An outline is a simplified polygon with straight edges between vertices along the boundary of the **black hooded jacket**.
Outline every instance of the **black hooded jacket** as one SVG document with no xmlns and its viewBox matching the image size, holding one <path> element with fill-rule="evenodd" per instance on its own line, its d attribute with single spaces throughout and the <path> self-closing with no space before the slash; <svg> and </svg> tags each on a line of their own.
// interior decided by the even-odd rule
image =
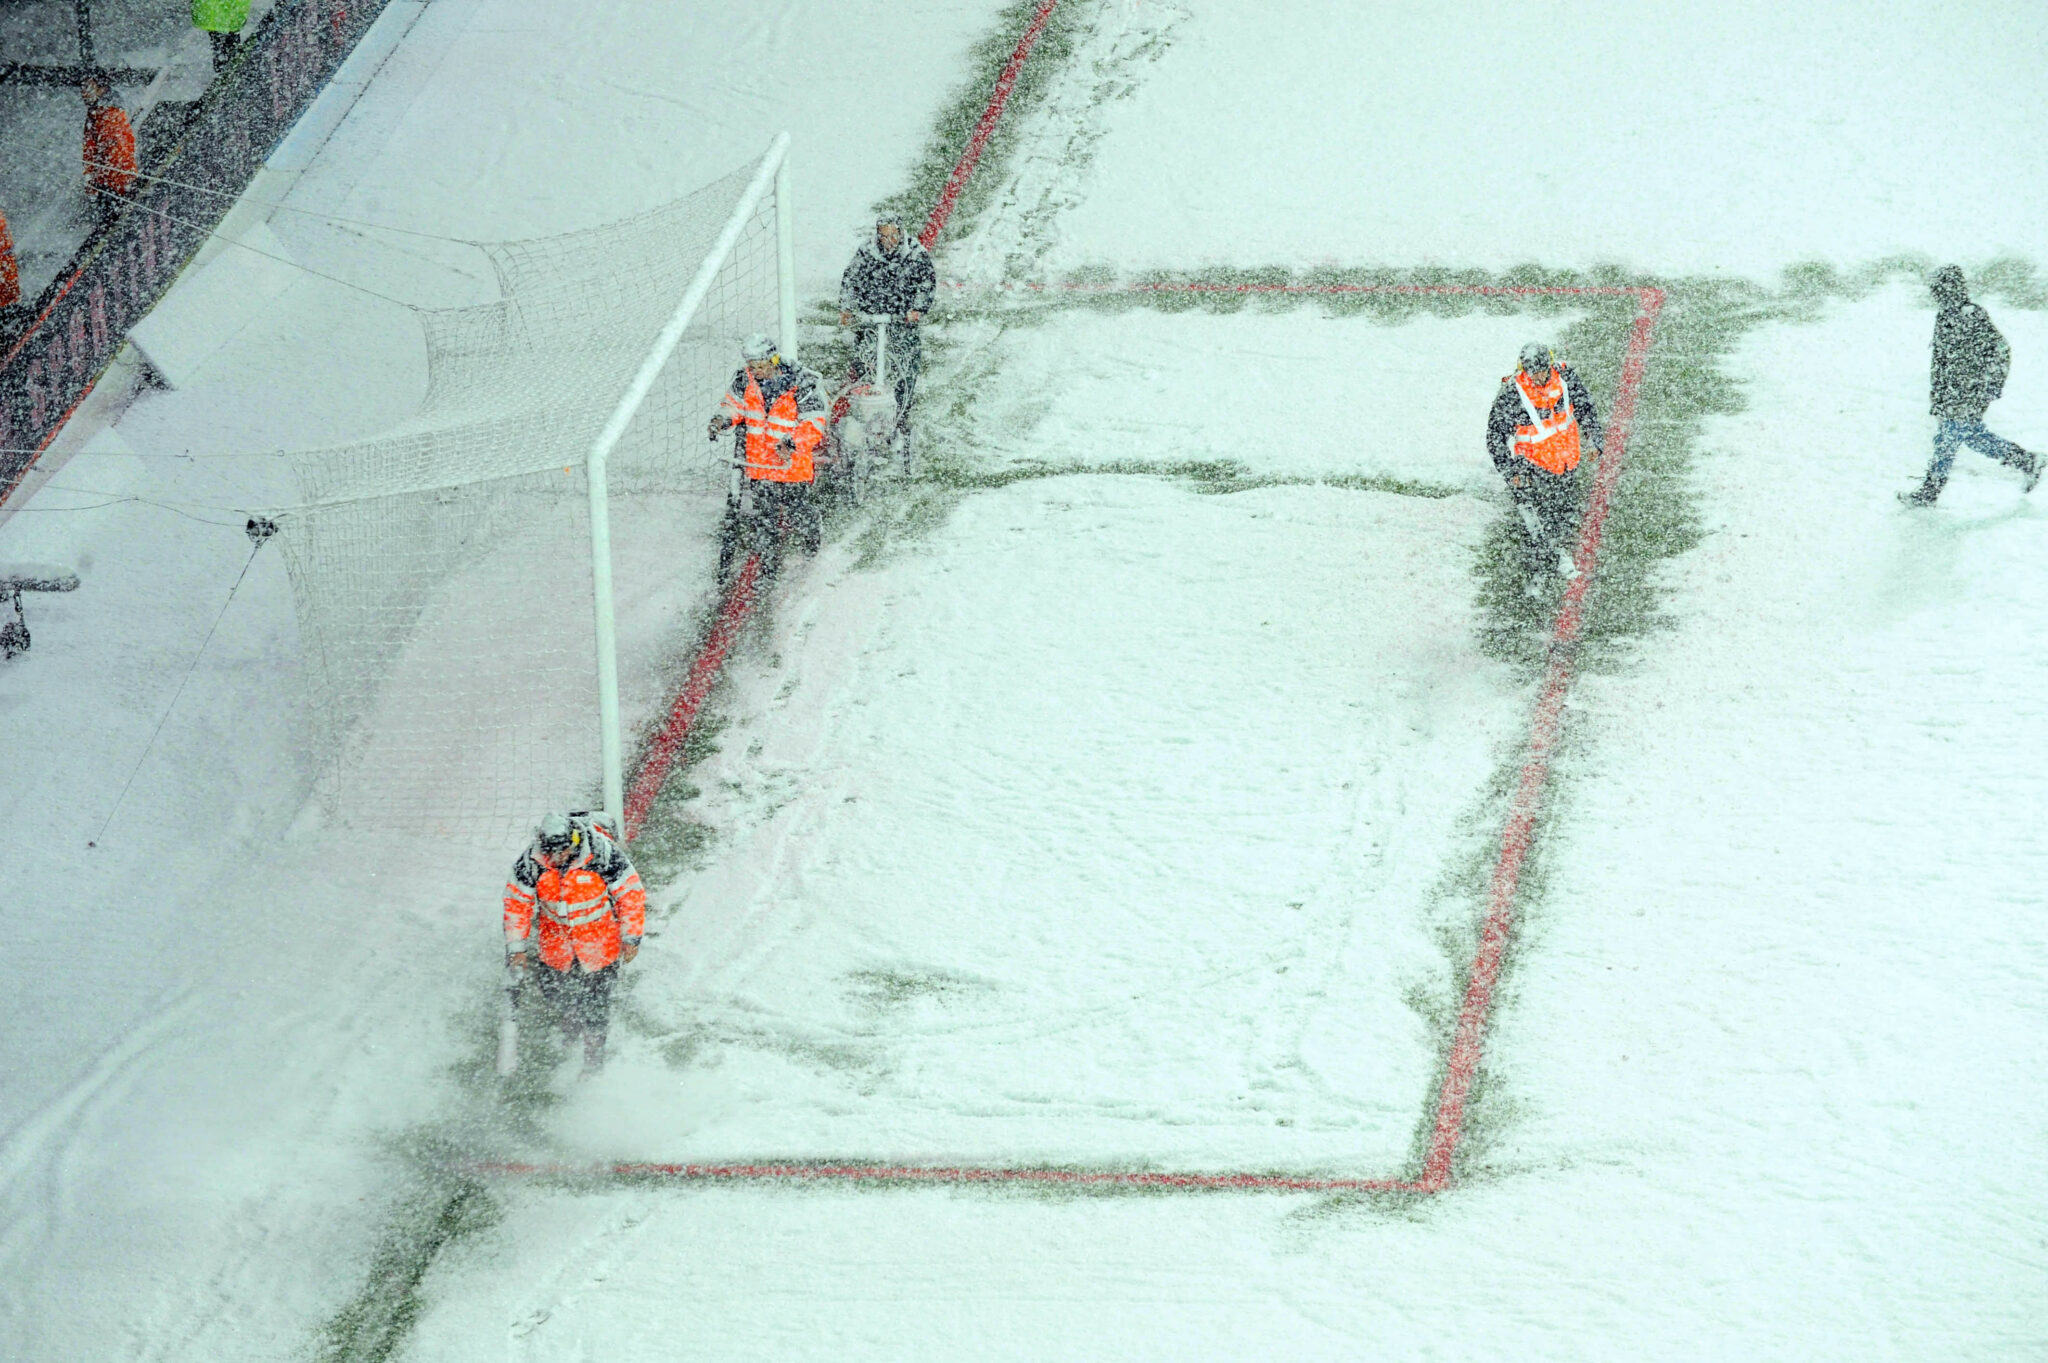
<svg viewBox="0 0 2048 1363">
<path fill-rule="evenodd" d="M 935 297 L 936 273 L 930 255 L 922 245 L 906 236 L 894 252 L 884 254 L 872 238 L 858 249 L 841 278 L 840 305 L 843 311 L 885 314 L 899 318 L 910 311 L 928 313 Z"/>
<path fill-rule="evenodd" d="M 1931 346 L 1931 412 L 1940 418 L 1980 420 L 1991 402 L 2000 396 L 2010 367 L 2010 348 L 1982 307 L 1970 301 L 1959 286 L 1936 290 L 1940 308 L 1936 318 Z"/>
</svg>

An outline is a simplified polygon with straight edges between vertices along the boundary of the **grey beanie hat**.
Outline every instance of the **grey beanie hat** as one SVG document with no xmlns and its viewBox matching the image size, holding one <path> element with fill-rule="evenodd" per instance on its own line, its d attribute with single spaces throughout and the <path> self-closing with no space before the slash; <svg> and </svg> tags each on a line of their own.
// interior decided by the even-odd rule
<svg viewBox="0 0 2048 1363">
<path fill-rule="evenodd" d="M 1930 289 L 1937 297 L 1954 299 L 1959 302 L 1968 301 L 1967 285 L 1964 274 L 1958 266 L 1951 264 L 1943 266 L 1936 271 L 1930 282 Z"/>
</svg>

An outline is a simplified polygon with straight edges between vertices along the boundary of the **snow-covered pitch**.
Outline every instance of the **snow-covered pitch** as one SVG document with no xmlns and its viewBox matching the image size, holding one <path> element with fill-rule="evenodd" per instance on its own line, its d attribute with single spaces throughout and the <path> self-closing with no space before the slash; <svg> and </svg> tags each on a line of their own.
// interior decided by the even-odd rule
<svg viewBox="0 0 2048 1363">
<path fill-rule="evenodd" d="M 461 246 L 352 227 L 367 220 L 464 241 L 553 235 L 629 216 L 712 179 L 791 127 L 807 342 L 828 343 L 835 278 L 877 200 L 932 193 L 926 138 L 963 139 L 1035 4 L 775 0 L 731 12 L 633 0 L 562 16 L 530 0 L 391 7 L 409 29 L 300 165 L 264 231 L 308 272 L 282 283 L 265 256 L 186 386 L 79 414 L 57 477 L 0 526 L 0 557 L 77 566 L 81 589 L 35 602 L 36 647 L 0 674 L 13 1027 L 0 1031 L 0 1352 L 35 1358 L 1115 1357 L 2024 1358 L 2048 1351 L 2048 1187 L 2039 808 L 2048 738 L 2048 510 L 1968 451 L 1937 509 L 1898 508 L 1928 454 L 1926 269 L 1961 262 L 2016 357 L 1993 429 L 2048 446 L 2048 224 L 2036 156 L 2045 19 L 2023 8 L 1904 16 L 1856 3 L 1414 9 L 1216 0 L 1060 0 L 936 255 L 946 280 L 920 417 L 926 476 L 845 520 L 765 596 L 642 843 L 659 888 L 601 1079 L 496 1094 L 487 1074 L 505 846 L 310 827 L 295 698 L 301 657 L 284 569 L 227 508 L 285 501 L 281 467 L 217 453 L 342 443 L 402 424 L 421 401 L 415 308 L 488 303 Z M 1647 288 L 1663 298 L 1465 1125 L 1452 1181 L 1431 1196 L 659 1179 L 649 1164 L 798 1162 L 1411 1178 L 1418 1170 L 1540 697 L 1550 626 L 1502 567 L 1506 512 L 1481 442 L 1486 406 L 1523 341 L 1557 340 L 1611 409 Z M 712 599 L 714 498 L 649 573 L 620 580 L 626 684 L 651 699 L 678 679 Z M 596 1173 L 503 1178 L 503 1161 Z M 709 457 L 687 414 L 678 449 Z"/>
</svg>

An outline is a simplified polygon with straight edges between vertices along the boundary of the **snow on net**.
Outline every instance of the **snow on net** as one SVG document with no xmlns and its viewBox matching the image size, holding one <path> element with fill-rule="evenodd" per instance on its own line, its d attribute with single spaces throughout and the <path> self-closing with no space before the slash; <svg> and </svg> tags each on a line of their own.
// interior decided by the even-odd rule
<svg viewBox="0 0 2048 1363">
<path fill-rule="evenodd" d="M 430 382 L 419 412 L 383 437 L 292 455 L 302 503 L 277 517 L 300 626 L 316 792 L 331 814 L 352 825 L 495 837 L 528 827 L 545 808 L 595 804 L 600 781 L 597 673 L 586 457 L 746 193 L 757 167 L 748 166 L 676 202 L 613 224 L 551 238 L 476 244 L 494 270 L 500 297 L 488 305 L 417 312 L 427 343 Z M 774 192 L 760 197 L 687 329 L 608 459 L 611 522 L 621 601 L 634 571 L 658 571 L 675 536 L 703 532 L 707 501 L 722 496 L 727 465 L 702 430 L 736 368 L 738 339 L 751 331 L 774 332 L 778 310 Z"/>
</svg>

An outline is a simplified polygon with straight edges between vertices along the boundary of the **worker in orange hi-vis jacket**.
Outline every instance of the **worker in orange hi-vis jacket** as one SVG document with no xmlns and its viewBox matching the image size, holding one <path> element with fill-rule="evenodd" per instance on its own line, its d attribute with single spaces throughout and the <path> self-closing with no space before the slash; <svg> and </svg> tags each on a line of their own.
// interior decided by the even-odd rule
<svg viewBox="0 0 2048 1363">
<path fill-rule="evenodd" d="M 622 964 L 636 958 L 645 928 L 645 896 L 641 881 L 613 831 L 589 813 L 551 813 L 543 818 L 529 847 L 518 857 L 504 891 L 503 914 L 510 992 L 516 1005 L 521 986 L 530 978 L 570 1039 L 582 1035 L 586 1076 L 602 1068 L 611 996 Z M 500 1036 L 499 1073 L 509 1075 L 517 1065 L 516 1028 L 509 1019 Z"/>
<path fill-rule="evenodd" d="M 1575 371 L 1557 359 L 1547 344 L 1533 342 L 1522 349 L 1516 373 L 1504 378 L 1488 415 L 1487 442 L 1491 459 L 1504 479 L 1525 533 L 1523 555 L 1527 588 L 1532 596 L 1541 594 L 1545 578 L 1552 572 L 1569 581 L 1580 572 L 1572 552 L 1581 505 L 1580 467 L 1582 447 L 1597 457 L 1601 452 L 1604 432 L 1594 401 Z"/>
<path fill-rule="evenodd" d="M 111 221 L 136 183 L 138 169 L 135 135 L 125 110 L 111 101 L 111 88 L 103 78 L 89 75 L 80 89 L 87 107 L 82 159 L 85 178 L 101 222 Z"/>
<path fill-rule="evenodd" d="M 824 441 L 828 410 L 822 396 L 822 383 L 815 371 L 782 358 L 773 339 L 758 333 L 746 337 L 741 346 L 742 364 L 707 427 L 711 440 L 736 427 L 735 462 L 744 475 L 729 489 L 727 515 L 722 534 L 720 572 L 727 572 L 734 560 L 741 536 L 750 526 L 761 545 L 764 572 L 772 575 L 779 561 L 784 526 L 814 553 L 822 540 L 822 510 L 815 499 L 816 457 Z"/>
<path fill-rule="evenodd" d="M 20 293 L 18 264 L 6 217 L 0 212 L 0 349 L 18 330 L 21 297 Z"/>
</svg>

